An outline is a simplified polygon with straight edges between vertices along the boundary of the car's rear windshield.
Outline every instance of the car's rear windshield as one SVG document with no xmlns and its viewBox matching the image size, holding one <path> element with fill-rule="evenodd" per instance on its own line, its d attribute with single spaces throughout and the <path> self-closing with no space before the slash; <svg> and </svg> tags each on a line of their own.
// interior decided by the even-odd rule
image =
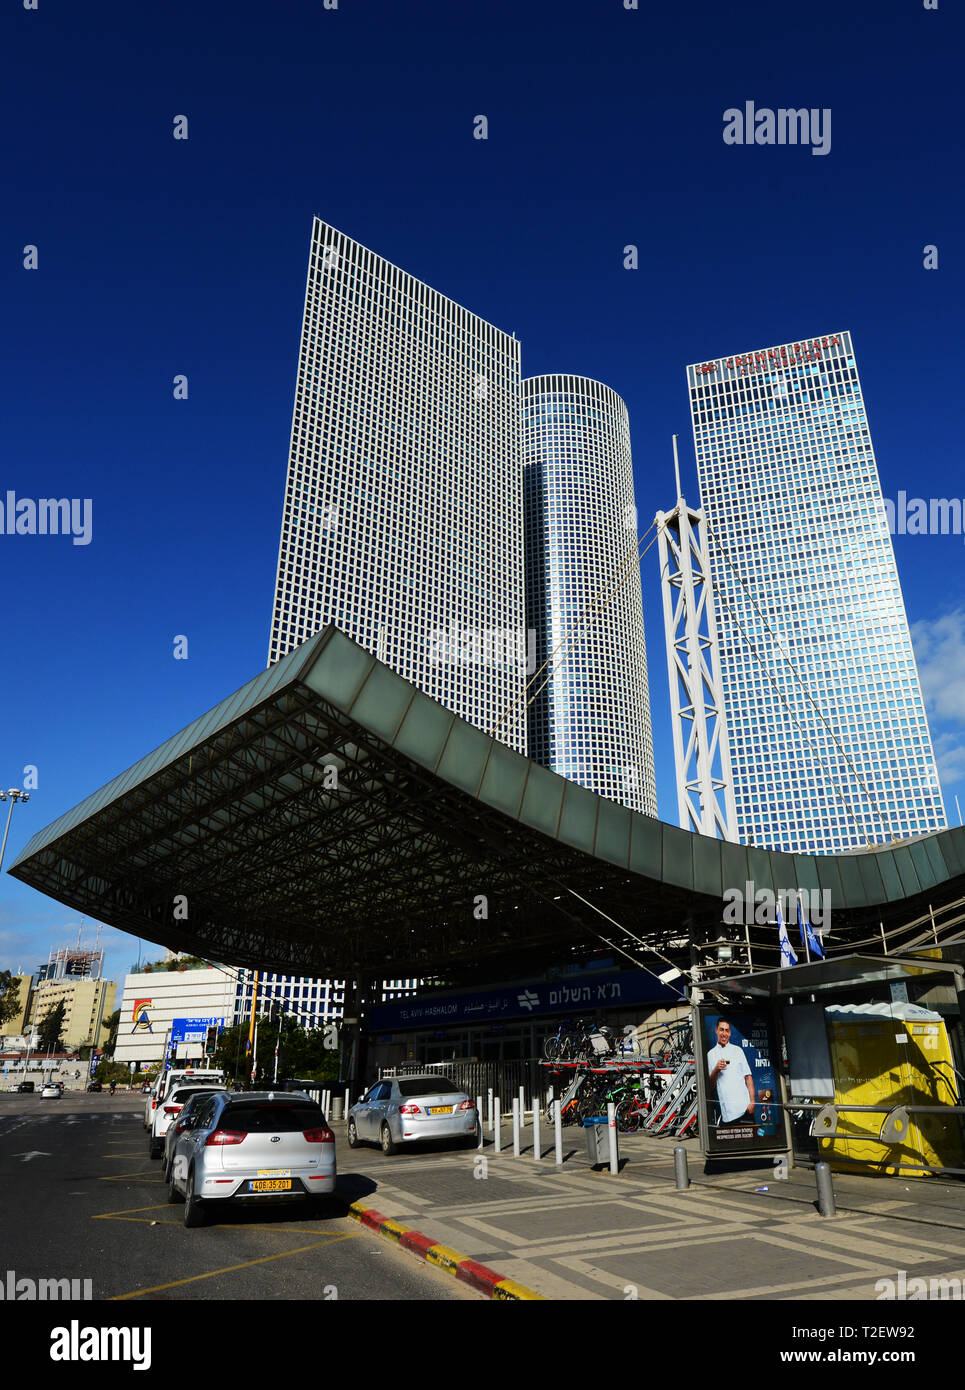
<svg viewBox="0 0 965 1390">
<path fill-rule="evenodd" d="M 185 1088 L 177 1087 L 173 1089 L 169 1098 L 173 1102 L 177 1102 L 184 1103 L 193 1096 L 200 1094 L 207 1094 L 211 1091 L 211 1086 L 201 1087 L 196 1086 L 189 1088 Z"/>
<path fill-rule="evenodd" d="M 240 1102 L 228 1105 L 220 1117 L 219 1128 L 247 1133 L 284 1132 L 296 1132 L 324 1125 L 324 1119 L 320 1106 L 309 1102 Z"/>
<path fill-rule="evenodd" d="M 438 1077 L 404 1078 L 398 1079 L 399 1093 L 406 1098 L 413 1098 L 441 1094 L 454 1094 L 461 1093 L 460 1088 L 446 1076 Z"/>
</svg>

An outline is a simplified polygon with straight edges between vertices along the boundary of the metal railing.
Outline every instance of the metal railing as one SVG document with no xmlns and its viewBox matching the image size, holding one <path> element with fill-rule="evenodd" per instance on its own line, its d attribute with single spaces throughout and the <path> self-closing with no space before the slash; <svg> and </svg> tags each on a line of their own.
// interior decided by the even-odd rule
<svg viewBox="0 0 965 1390">
<path fill-rule="evenodd" d="M 447 1062 L 426 1064 L 406 1063 L 398 1067 L 379 1068 L 379 1079 L 438 1072 L 451 1080 L 470 1096 L 486 1095 L 490 1092 L 507 1100 L 523 1089 L 530 1096 L 544 1085 L 534 1060 L 511 1060 L 497 1061 L 459 1060 Z"/>
<path fill-rule="evenodd" d="M 769 1102 L 767 1107 L 795 1113 L 810 1111 L 815 1112 L 809 1136 L 821 1139 L 837 1139 L 847 1142 L 878 1144 L 890 1149 L 907 1141 L 909 1127 L 909 1117 L 916 1114 L 951 1115 L 965 1116 L 965 1105 L 852 1105 L 833 1102 L 816 1102 L 793 1099 L 787 1103 Z M 880 1114 L 884 1117 L 878 1133 L 860 1131 L 838 1133 L 838 1115 L 848 1113 Z M 889 1162 L 884 1154 L 882 1159 L 890 1170 L 898 1172 L 937 1174 L 941 1172 L 965 1177 L 965 1168 L 925 1163 L 917 1164 Z M 858 1165 L 873 1166 L 878 1160 L 860 1158 L 849 1154 L 841 1154 L 835 1159 Z"/>
</svg>

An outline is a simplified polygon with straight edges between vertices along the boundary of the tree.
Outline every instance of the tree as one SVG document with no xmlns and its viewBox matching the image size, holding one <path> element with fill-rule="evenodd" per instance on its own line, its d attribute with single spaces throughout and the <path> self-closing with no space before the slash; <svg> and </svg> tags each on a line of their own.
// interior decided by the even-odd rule
<svg viewBox="0 0 965 1390">
<path fill-rule="evenodd" d="M 20 983 L 19 978 L 15 977 L 8 971 L 0 971 L 0 1026 L 19 1012 L 21 1006 L 19 997 Z"/>
<path fill-rule="evenodd" d="M 62 1033 L 66 1012 L 66 1002 L 62 1000 L 49 1009 L 38 1026 L 38 1047 L 41 1052 L 47 1054 L 60 1052 L 64 1050 L 64 1044 Z"/>
<path fill-rule="evenodd" d="M 131 1080 L 130 1068 L 127 1064 L 104 1061 L 97 1066 L 94 1075 L 94 1079 L 102 1084 L 109 1084 L 113 1082 L 118 1085 L 129 1084 Z"/>
<path fill-rule="evenodd" d="M 121 1010 L 117 1009 L 102 1020 L 102 1027 L 107 1029 L 107 1037 L 103 1045 L 104 1051 L 113 1054 L 116 1045 L 121 1015 Z"/>
<path fill-rule="evenodd" d="M 339 1051 L 334 1028 L 322 1026 L 305 1030 L 292 1015 L 283 1015 L 281 1029 L 278 1072 L 279 1080 L 298 1079 L 321 1081 L 337 1080 L 339 1072 Z M 248 1083 L 251 1078 L 251 1058 L 246 1049 L 249 1033 L 249 1021 L 221 1030 L 212 1065 L 225 1072 L 227 1078 Z M 260 1016 L 258 1020 L 258 1046 L 256 1064 L 255 1087 L 270 1086 L 274 1078 L 276 1045 L 279 1041 L 279 1020 L 276 1012 L 274 1017 Z"/>
</svg>

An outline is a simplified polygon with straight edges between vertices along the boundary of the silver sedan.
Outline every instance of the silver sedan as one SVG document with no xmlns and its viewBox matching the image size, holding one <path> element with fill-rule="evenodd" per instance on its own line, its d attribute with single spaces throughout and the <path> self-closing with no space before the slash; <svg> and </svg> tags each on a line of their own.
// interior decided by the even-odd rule
<svg viewBox="0 0 965 1390">
<path fill-rule="evenodd" d="M 426 1074 L 385 1079 L 375 1084 L 349 1111 L 347 1134 L 349 1146 L 353 1148 L 363 1141 L 379 1143 L 386 1154 L 394 1154 L 400 1146 L 414 1142 L 448 1139 L 476 1142 L 478 1138 L 478 1116 L 475 1101 L 448 1078 L 440 1075 Z"/>
</svg>

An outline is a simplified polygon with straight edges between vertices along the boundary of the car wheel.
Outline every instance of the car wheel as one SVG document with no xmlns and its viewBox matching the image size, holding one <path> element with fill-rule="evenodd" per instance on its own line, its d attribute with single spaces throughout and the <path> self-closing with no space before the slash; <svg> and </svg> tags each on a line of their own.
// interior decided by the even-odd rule
<svg viewBox="0 0 965 1390">
<path fill-rule="evenodd" d="M 347 1132 L 347 1139 L 348 1145 L 352 1150 L 359 1146 L 359 1141 L 355 1121 L 350 1119 L 348 1123 Z"/>
<path fill-rule="evenodd" d="M 148 1155 L 151 1160 L 156 1159 L 161 1156 L 162 1151 L 162 1147 L 153 1137 L 149 1137 Z"/>
<path fill-rule="evenodd" d="M 167 1178 L 167 1203 L 172 1204 L 180 1203 L 185 1200 L 176 1187 L 174 1179 L 173 1163 Z"/>
<path fill-rule="evenodd" d="M 397 1151 L 397 1147 L 392 1138 L 388 1124 L 383 1124 L 380 1137 L 382 1152 L 388 1156 L 394 1155 Z"/>
<path fill-rule="evenodd" d="M 201 1200 L 195 1191 L 193 1170 L 187 1179 L 183 1221 L 186 1228 L 197 1228 L 206 1224 L 206 1214 Z"/>
</svg>

